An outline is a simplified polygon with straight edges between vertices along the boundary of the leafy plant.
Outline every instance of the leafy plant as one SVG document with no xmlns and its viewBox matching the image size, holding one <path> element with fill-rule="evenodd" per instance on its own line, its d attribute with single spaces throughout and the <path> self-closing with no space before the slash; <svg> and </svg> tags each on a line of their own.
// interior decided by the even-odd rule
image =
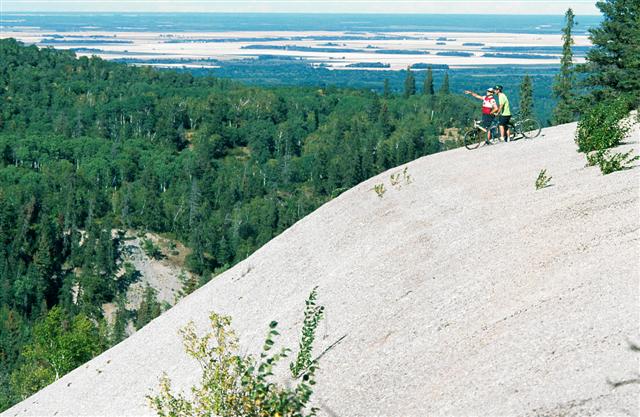
<svg viewBox="0 0 640 417">
<path fill-rule="evenodd" d="M 626 119 L 628 115 L 628 103 L 623 99 L 617 99 L 612 102 L 601 102 L 592 107 L 589 111 L 584 114 L 578 123 L 578 127 L 575 139 L 579 152 L 589 152 L 606 149 L 619 145 L 629 131 L 632 123 Z"/>
<path fill-rule="evenodd" d="M 30 344 L 26 345 L 21 353 L 22 363 L 11 375 L 11 383 L 16 394 L 23 400 L 88 360 L 101 351 L 103 340 L 98 330 L 89 318 L 85 314 L 80 314 L 70 319 L 66 311 L 56 305 L 34 328 L 33 339 Z"/>
<path fill-rule="evenodd" d="M 413 180 L 410 174 L 408 174 L 408 167 L 405 167 L 402 173 L 403 177 L 404 181 L 405 179 L 405 184 L 410 184 L 414 181 Z"/>
<path fill-rule="evenodd" d="M 381 184 L 377 184 L 372 188 L 381 199 L 384 195 L 386 191 L 384 184 L 380 183 Z"/>
<path fill-rule="evenodd" d="M 602 173 L 605 175 L 621 170 L 630 169 L 630 164 L 640 159 L 639 155 L 632 156 L 633 149 L 625 153 L 619 153 L 611 154 L 609 150 L 599 150 L 587 155 L 587 166 L 593 166 L 598 165 Z"/>
<path fill-rule="evenodd" d="M 408 167 L 405 167 L 403 171 L 402 172 L 398 172 L 390 176 L 390 181 L 391 185 L 399 189 L 401 188 L 401 183 L 403 180 L 406 185 L 413 183 L 411 182 L 413 182 L 412 178 L 410 174 L 408 174 Z"/>
<path fill-rule="evenodd" d="M 536 190 L 543 189 L 541 188 L 545 188 L 550 185 L 549 184 L 552 178 L 551 176 L 547 176 L 547 174 L 546 169 L 542 169 L 539 174 L 536 180 L 535 184 Z"/>
<path fill-rule="evenodd" d="M 282 386 L 272 381 L 273 372 L 276 365 L 290 354 L 290 349 L 282 348 L 274 354 L 272 351 L 278 334 L 276 321 L 271 322 L 260 356 L 256 358 L 250 355 L 244 356 L 238 353 L 240 341 L 231 327 L 231 318 L 214 313 L 210 315 L 211 331 L 200 337 L 196 334 L 194 323 L 190 323 L 181 330 L 186 351 L 192 357 L 197 360 L 203 371 L 200 385 L 191 388 L 191 397 L 172 393 L 171 382 L 166 373 L 161 377 L 159 394 L 155 396 L 147 396 L 151 406 L 162 417 L 176 416 L 265 417 L 277 416 L 282 417 L 296 417 L 315 416 L 318 409 L 308 406 L 313 392 L 312 387 L 315 383 L 314 375 L 317 368 L 317 360 L 311 360 L 311 351 L 317 325 L 321 319 L 324 307 L 316 305 L 316 289 L 314 288 L 306 302 L 305 317 L 300 344 L 300 350 L 296 361 L 289 366 L 297 383 L 293 386 Z"/>
<path fill-rule="evenodd" d="M 302 375 L 315 364 L 312 358 L 312 353 L 313 343 L 315 339 L 315 332 L 320 321 L 323 317 L 325 307 L 316 305 L 317 293 L 317 287 L 315 287 L 310 294 L 306 302 L 303 326 L 299 347 L 299 351 L 295 361 L 290 364 L 290 369 L 294 378 L 298 378 Z"/>
<path fill-rule="evenodd" d="M 390 179 L 391 185 L 395 187 L 396 186 L 400 184 L 400 174 L 401 173 L 391 174 Z"/>
</svg>

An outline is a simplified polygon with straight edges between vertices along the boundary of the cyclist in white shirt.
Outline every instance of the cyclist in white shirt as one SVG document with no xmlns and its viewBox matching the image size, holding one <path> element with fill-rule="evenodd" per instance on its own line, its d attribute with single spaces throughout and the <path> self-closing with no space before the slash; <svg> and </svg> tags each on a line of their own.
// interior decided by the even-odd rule
<svg viewBox="0 0 640 417">
<path fill-rule="evenodd" d="M 486 129 L 487 133 L 487 143 L 491 138 L 491 131 L 490 127 L 494 120 L 499 108 L 496 101 L 494 97 L 495 92 L 493 88 L 488 88 L 484 97 L 477 94 L 471 91 L 467 90 L 464 91 L 465 94 L 470 95 L 482 101 L 482 111 L 483 115 L 482 120 L 482 127 Z"/>
</svg>

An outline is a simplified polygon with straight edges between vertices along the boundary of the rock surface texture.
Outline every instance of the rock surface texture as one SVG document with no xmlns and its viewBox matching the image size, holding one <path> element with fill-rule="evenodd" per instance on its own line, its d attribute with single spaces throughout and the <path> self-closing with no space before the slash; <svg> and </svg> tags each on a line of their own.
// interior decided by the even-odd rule
<svg viewBox="0 0 640 417">
<path fill-rule="evenodd" d="M 585 156 L 577 152 L 573 140 L 576 124 L 545 129 L 540 138 L 490 146 L 471 151 L 462 148 L 422 158 L 406 165 L 411 184 L 402 177 L 395 187 L 389 177 L 404 170 L 404 165 L 358 185 L 309 215 L 245 260 L 183 300 L 133 336 L 9 410 L 2 416 L 113 416 L 154 415 L 144 396 L 157 390 L 159 375 L 166 370 L 176 388 L 185 389 L 199 380 L 198 365 L 185 355 L 178 330 L 191 320 L 204 331 L 211 310 L 231 316 L 246 352 L 258 352 L 271 319 L 279 321 L 282 335 L 277 341 L 295 349 L 305 300 L 312 288 L 319 285 L 319 303 L 326 306 L 326 317 L 319 326 L 316 347 L 318 353 L 344 336 L 341 342 L 323 356 L 314 396 L 323 416 L 383 416 L 542 415 L 546 416 L 639 415 L 640 386 L 637 382 L 640 354 L 629 349 L 629 340 L 638 342 L 640 254 L 640 167 L 603 176 L 597 167 L 585 167 Z M 542 168 L 552 176 L 551 186 L 537 191 L 533 185 Z M 637 125 L 620 151 L 639 147 L 640 132 Z M 383 182 L 387 191 L 379 198 L 372 187 Z M 614 388 L 609 382 L 628 382 Z"/>
</svg>

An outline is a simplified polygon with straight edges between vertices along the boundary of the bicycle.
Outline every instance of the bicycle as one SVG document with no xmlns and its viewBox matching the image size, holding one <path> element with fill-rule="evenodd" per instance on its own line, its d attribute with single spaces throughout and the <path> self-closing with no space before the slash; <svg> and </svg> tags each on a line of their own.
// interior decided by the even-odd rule
<svg viewBox="0 0 640 417">
<path fill-rule="evenodd" d="M 532 118 L 528 118 L 520 120 L 518 116 L 514 116 L 515 121 L 510 121 L 509 125 L 512 132 L 510 139 L 512 140 L 523 139 L 521 138 L 532 139 L 538 137 L 540 134 L 542 129 L 540 123 L 536 119 Z"/>
<path fill-rule="evenodd" d="M 497 120 L 492 121 L 491 125 L 487 128 L 483 127 L 482 122 L 475 119 L 472 127 L 466 131 L 463 137 L 463 141 L 466 148 L 470 150 L 478 148 L 481 145 L 493 144 L 498 142 L 500 137 L 499 133 Z M 487 130 L 491 131 L 491 139 L 487 141 Z"/>
<path fill-rule="evenodd" d="M 491 124 L 488 129 L 483 127 L 480 121 L 474 120 L 473 126 L 465 132 L 463 139 L 465 147 L 470 150 L 478 148 L 481 144 L 494 144 L 499 142 L 500 137 L 498 120 L 496 118 Z M 528 118 L 521 120 L 516 116 L 509 124 L 510 133 L 509 140 L 517 140 L 523 138 L 532 139 L 538 137 L 541 132 L 541 125 L 536 119 Z M 491 139 L 487 141 L 486 136 L 487 130 L 491 131 Z"/>
</svg>

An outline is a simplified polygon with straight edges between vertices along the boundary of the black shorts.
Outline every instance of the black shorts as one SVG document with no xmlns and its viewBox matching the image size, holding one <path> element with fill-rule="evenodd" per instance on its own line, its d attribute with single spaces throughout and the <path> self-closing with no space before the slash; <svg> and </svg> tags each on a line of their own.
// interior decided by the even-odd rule
<svg viewBox="0 0 640 417">
<path fill-rule="evenodd" d="M 502 126 L 508 126 L 511 118 L 511 116 L 499 116 L 499 125 Z"/>
<path fill-rule="evenodd" d="M 493 122 L 495 118 L 495 116 L 490 114 L 483 114 L 482 116 L 482 120 L 481 125 L 486 129 L 488 129 L 491 125 Z"/>
</svg>

